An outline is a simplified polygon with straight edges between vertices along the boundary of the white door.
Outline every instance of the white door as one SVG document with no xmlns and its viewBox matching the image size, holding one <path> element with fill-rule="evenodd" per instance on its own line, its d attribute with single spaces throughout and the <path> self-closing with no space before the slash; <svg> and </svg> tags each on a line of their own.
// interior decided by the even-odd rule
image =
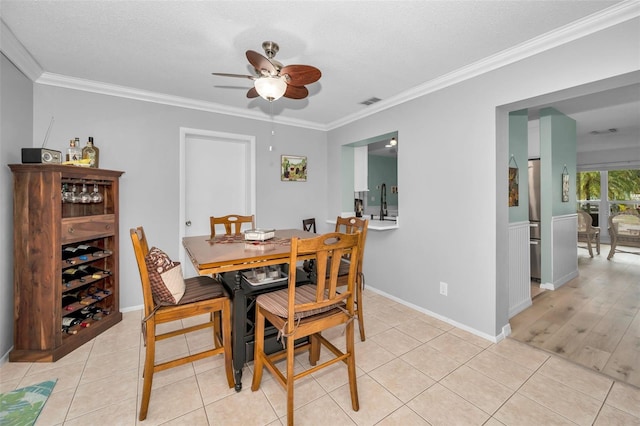
<svg viewBox="0 0 640 426">
<path fill-rule="evenodd" d="M 236 214 L 248 215 L 255 214 L 255 138 L 247 135 L 239 135 L 193 129 L 181 129 L 181 210 L 180 215 L 181 225 L 180 246 L 181 260 L 185 277 L 195 276 L 196 272 L 186 257 L 181 244 L 182 236 L 210 235 L 209 217 Z"/>
</svg>

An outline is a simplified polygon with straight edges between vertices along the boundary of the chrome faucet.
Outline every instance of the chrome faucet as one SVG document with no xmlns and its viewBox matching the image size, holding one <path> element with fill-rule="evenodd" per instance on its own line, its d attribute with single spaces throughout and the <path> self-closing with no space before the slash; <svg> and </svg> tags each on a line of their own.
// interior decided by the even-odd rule
<svg viewBox="0 0 640 426">
<path fill-rule="evenodd" d="M 380 205 L 380 211 L 379 218 L 381 221 L 384 220 L 384 216 L 388 214 L 387 210 L 386 193 L 386 184 L 382 182 L 381 186 Z"/>
</svg>

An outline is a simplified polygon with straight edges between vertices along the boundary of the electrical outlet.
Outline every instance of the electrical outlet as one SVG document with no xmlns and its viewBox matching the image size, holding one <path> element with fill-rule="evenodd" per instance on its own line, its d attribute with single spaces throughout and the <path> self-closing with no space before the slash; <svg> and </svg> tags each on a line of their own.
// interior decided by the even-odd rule
<svg viewBox="0 0 640 426">
<path fill-rule="evenodd" d="M 448 294 L 448 284 L 444 282 L 440 282 L 440 294 L 444 296 L 447 296 Z"/>
</svg>

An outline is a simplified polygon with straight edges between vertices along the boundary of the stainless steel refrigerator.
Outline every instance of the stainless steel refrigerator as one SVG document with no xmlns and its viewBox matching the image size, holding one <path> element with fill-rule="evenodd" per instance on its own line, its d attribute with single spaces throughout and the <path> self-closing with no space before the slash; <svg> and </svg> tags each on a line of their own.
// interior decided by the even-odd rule
<svg viewBox="0 0 640 426">
<path fill-rule="evenodd" d="M 540 207 L 541 203 L 540 194 L 540 159 L 532 159 L 528 161 L 529 191 L 529 210 L 530 232 L 530 270 L 531 278 L 540 281 L 541 277 L 541 216 Z"/>
</svg>

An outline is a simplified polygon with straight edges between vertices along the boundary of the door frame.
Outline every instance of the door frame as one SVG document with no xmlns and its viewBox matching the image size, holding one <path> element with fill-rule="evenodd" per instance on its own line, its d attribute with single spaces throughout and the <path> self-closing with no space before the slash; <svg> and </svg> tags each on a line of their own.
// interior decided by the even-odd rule
<svg viewBox="0 0 640 426">
<path fill-rule="evenodd" d="M 178 251 L 181 263 L 184 265 L 186 260 L 186 254 L 182 244 L 182 240 L 185 234 L 184 229 L 186 217 L 186 152 L 186 143 L 188 138 L 193 137 L 209 139 L 221 139 L 227 141 L 248 145 L 246 161 L 248 165 L 246 169 L 247 195 L 247 201 L 249 205 L 249 214 L 256 215 L 256 136 L 250 135 L 236 134 L 209 130 L 180 127 L 179 154 L 179 161 L 180 165 L 179 176 L 180 185 L 179 204 L 179 230 Z"/>
</svg>

